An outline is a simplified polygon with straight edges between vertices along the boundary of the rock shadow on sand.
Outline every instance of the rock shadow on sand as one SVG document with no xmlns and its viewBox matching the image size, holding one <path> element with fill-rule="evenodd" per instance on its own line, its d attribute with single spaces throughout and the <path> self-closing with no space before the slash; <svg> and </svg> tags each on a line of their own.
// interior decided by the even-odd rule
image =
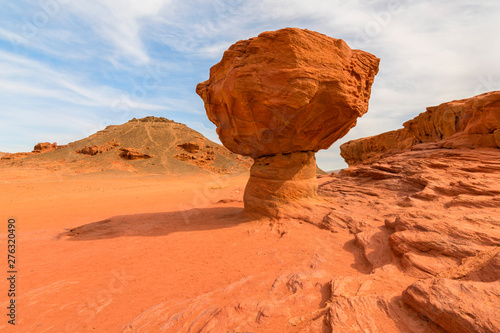
<svg viewBox="0 0 500 333">
<path fill-rule="evenodd" d="M 163 236 L 176 232 L 181 232 L 198 231 L 219 229 L 235 227 L 239 224 L 251 221 L 251 218 L 247 217 L 243 214 L 243 209 L 239 207 L 216 207 L 214 208 L 198 208 L 182 211 L 126 215 L 115 216 L 104 220 L 90 223 L 74 228 L 68 230 L 58 235 L 58 239 L 75 240 L 91 240 L 108 239 L 129 236 L 156 237 Z"/>
</svg>

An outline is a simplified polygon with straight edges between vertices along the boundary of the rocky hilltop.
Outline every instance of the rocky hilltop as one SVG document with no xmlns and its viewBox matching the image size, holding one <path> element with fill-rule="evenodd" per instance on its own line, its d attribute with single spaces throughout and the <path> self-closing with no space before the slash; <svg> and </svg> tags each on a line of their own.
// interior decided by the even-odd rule
<svg viewBox="0 0 500 333">
<path fill-rule="evenodd" d="M 349 165 L 354 165 L 374 161 L 381 157 L 407 150 L 426 149 L 431 147 L 438 148 L 472 148 L 483 147 L 500 148 L 500 91 L 493 91 L 470 98 L 444 103 L 435 107 L 428 107 L 427 111 L 403 124 L 404 128 L 375 136 L 347 142 L 340 147 L 342 156 Z"/>
<path fill-rule="evenodd" d="M 140 119 L 133 119 L 123 125 L 112 125 L 84 139 L 61 146 L 54 143 L 40 143 L 35 146 L 33 151 L 29 153 L 6 154 L 2 159 L 2 164 L 12 166 L 24 166 L 46 168 L 53 170 L 65 170 L 78 173 L 82 173 L 102 171 L 117 171 L 136 172 L 156 174 L 183 174 L 188 173 L 211 172 L 223 174 L 230 174 L 248 170 L 250 166 L 250 159 L 233 153 L 222 146 L 211 141 L 198 132 L 183 124 L 164 118 L 151 116 Z"/>
</svg>

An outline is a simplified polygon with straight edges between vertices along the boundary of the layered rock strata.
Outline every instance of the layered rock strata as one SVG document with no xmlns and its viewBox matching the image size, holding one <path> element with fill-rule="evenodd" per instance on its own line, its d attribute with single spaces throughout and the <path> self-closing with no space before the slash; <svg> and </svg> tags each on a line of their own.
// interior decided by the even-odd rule
<svg viewBox="0 0 500 333">
<path fill-rule="evenodd" d="M 370 163 L 388 155 L 400 153 L 401 151 L 428 148 L 472 148 L 484 147 L 489 148 L 500 148 L 500 91 L 493 91 L 470 98 L 443 103 L 434 107 L 428 107 L 426 111 L 403 124 L 404 128 L 374 136 L 351 141 L 340 146 L 342 156 L 349 165 L 355 165 L 363 163 Z"/>
</svg>

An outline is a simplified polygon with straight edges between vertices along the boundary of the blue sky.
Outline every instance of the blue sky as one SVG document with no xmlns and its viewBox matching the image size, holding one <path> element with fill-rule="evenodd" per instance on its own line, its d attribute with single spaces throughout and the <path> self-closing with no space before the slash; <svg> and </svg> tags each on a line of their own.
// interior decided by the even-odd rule
<svg viewBox="0 0 500 333">
<path fill-rule="evenodd" d="M 332 0 L 218 0 L 212 1 L 180 0 L 66 0 L 14 1 L 0 0 L 0 152 L 30 151 L 37 142 L 49 141 L 63 144 L 83 138 L 111 124 L 121 124 L 134 117 L 161 116 L 184 123 L 217 142 L 214 126 L 206 117 L 202 101 L 195 93 L 196 84 L 207 79 L 210 67 L 219 61 L 224 50 L 237 41 L 255 36 L 264 31 L 290 27 L 308 28 L 344 40 L 353 48 L 363 49 L 381 58 L 380 71 L 373 84 L 369 111 L 349 134 L 330 148 L 317 154 L 319 166 L 327 170 L 345 167 L 337 146 L 346 141 L 400 128 L 402 123 L 424 111 L 426 107 L 455 99 L 467 98 L 483 92 L 500 89 L 500 22 L 500 3 L 496 0 L 473 1 L 429 0 L 354 0 L 350 1 Z"/>
</svg>

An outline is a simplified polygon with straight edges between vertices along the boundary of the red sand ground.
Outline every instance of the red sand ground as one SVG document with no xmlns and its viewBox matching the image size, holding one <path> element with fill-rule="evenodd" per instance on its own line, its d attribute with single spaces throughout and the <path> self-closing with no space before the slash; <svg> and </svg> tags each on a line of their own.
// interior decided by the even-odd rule
<svg viewBox="0 0 500 333">
<path fill-rule="evenodd" d="M 7 220 L 16 218 L 17 233 L 16 326 L 7 325 L 8 281 L 2 277 L 0 307 L 3 311 L 0 332 L 210 332 L 404 332 L 419 333 L 455 331 L 453 327 L 469 321 L 471 313 L 481 319 L 472 323 L 473 331 L 500 332 L 497 318 L 500 268 L 499 198 L 500 170 L 499 149 L 479 149 L 442 149 L 416 150 L 386 157 L 373 164 L 352 167 L 336 175 L 319 178 L 320 201 L 311 206 L 289 206 L 289 216 L 276 221 L 250 219 L 242 214 L 242 195 L 249 173 L 237 176 L 201 175 L 175 177 L 126 174 L 122 171 L 76 174 L 39 167 L 3 167 L 0 188 L 0 219 L 4 221 L 0 246 L 5 252 L 3 271 L 7 276 Z M 473 291 L 466 295 L 455 291 L 466 287 Z M 459 295 L 456 301 L 450 301 L 450 293 Z"/>
<path fill-rule="evenodd" d="M 0 248 L 6 249 L 7 218 L 15 218 L 17 229 L 17 307 L 16 327 L 9 326 L 4 313 L 0 325 L 1 332 L 121 332 L 130 321 L 152 306 L 162 302 L 176 304 L 247 278 L 253 279 L 246 292 L 253 297 L 272 287 L 266 284 L 281 275 L 312 269 L 329 271 L 323 282 L 328 282 L 333 275 L 358 275 L 368 272 L 370 266 L 364 261 L 352 241 L 348 243 L 345 234 L 332 233 L 309 224 L 293 224 L 282 230 L 274 229 L 265 221 L 253 221 L 241 217 L 243 190 L 249 174 L 230 178 L 199 176 L 184 177 L 89 175 L 64 176 L 44 171 L 4 169 L 0 186 L 1 216 L 4 221 Z M 85 227 L 82 233 L 73 237 L 60 236 L 69 229 L 114 217 L 111 222 Z M 285 316 L 268 324 L 268 332 L 282 332 L 289 318 Z M 317 307 L 308 308 L 298 305 L 293 316 L 310 313 L 320 308 L 321 300 L 317 300 Z M 6 314 L 7 299 L 2 296 L 1 307 Z M 8 286 L 3 278 L 2 295 L 6 294 Z M 216 203 L 222 199 L 229 199 L 227 203 Z"/>
</svg>

